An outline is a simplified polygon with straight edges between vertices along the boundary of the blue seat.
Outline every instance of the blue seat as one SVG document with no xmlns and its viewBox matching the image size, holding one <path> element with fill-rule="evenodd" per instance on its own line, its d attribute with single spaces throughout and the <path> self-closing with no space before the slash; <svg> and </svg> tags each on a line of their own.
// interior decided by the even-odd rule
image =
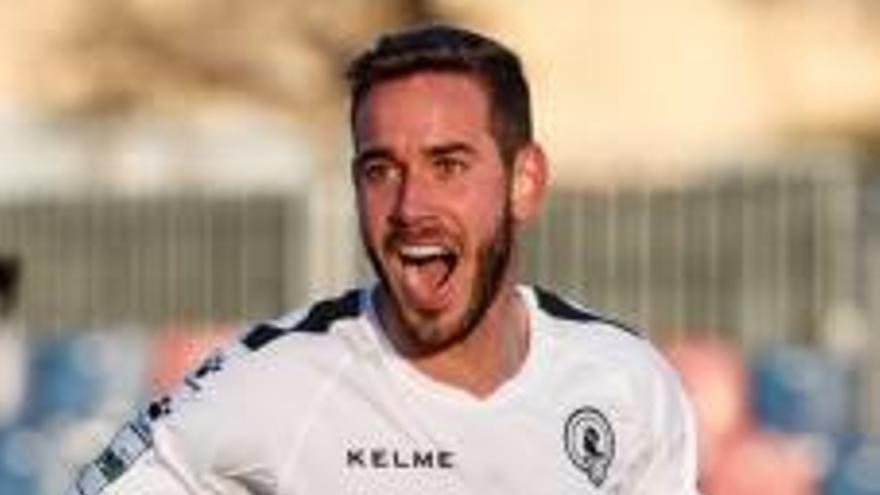
<svg viewBox="0 0 880 495">
<path fill-rule="evenodd" d="M 852 430 L 854 425 L 853 410 L 853 374 L 846 366 L 813 349 L 790 347 L 781 347 L 769 350 L 758 357 L 752 365 L 753 395 L 753 405 L 760 424 L 772 430 L 788 433 L 813 433 L 839 435 Z"/>
<path fill-rule="evenodd" d="M 21 431 L 12 429 L 0 430 L 0 494 L 19 495 L 37 495 L 39 491 L 38 473 L 39 469 L 39 459 L 35 452 L 27 452 L 28 445 L 22 445 Z"/>
<path fill-rule="evenodd" d="M 77 336 L 66 336 L 62 337 L 44 337 L 32 343 L 27 392 L 25 405 L 20 423 L 32 427 L 36 427 L 52 417 L 62 416 L 72 419 L 84 418 L 92 414 L 101 394 L 103 370 L 97 365 L 96 350 L 90 346 L 88 340 Z"/>
<path fill-rule="evenodd" d="M 825 479 L 823 492 L 827 495 L 880 495 L 880 439 L 876 438 L 872 439 L 865 437 L 853 436 L 837 442 L 836 454 L 830 470 Z"/>
</svg>

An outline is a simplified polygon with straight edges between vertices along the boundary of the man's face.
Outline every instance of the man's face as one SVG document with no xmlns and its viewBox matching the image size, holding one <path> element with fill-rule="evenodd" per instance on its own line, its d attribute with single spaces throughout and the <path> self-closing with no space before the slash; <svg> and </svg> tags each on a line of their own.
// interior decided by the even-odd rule
<svg viewBox="0 0 880 495">
<path fill-rule="evenodd" d="M 489 127 L 489 104 L 483 89 L 473 78 L 459 74 L 424 72 L 379 84 L 371 89 L 355 113 L 354 131 L 356 155 L 353 166 L 362 236 L 373 266 L 382 282 L 385 296 L 413 351 L 428 352 L 441 349 L 467 335 L 493 301 L 508 268 L 513 233 L 509 179 Z"/>
</svg>

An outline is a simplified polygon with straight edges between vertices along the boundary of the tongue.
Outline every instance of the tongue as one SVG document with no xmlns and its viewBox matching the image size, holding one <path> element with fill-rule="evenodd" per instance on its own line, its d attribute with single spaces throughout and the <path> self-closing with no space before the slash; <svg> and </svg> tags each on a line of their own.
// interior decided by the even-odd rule
<svg viewBox="0 0 880 495">
<path fill-rule="evenodd" d="M 404 267 L 404 286 L 415 304 L 422 307 L 433 307 L 440 303 L 440 293 L 449 269 L 446 263 L 439 259 L 417 264 L 409 264 Z"/>
</svg>

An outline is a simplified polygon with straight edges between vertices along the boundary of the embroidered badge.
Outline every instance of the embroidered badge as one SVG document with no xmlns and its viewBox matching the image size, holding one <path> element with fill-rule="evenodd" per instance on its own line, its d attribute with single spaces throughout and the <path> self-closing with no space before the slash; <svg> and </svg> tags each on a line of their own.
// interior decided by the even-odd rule
<svg viewBox="0 0 880 495">
<path fill-rule="evenodd" d="M 587 406 L 578 409 L 571 414 L 566 421 L 564 435 L 565 449 L 569 458 L 578 469 L 584 472 L 595 487 L 600 487 L 607 477 L 608 472 L 615 455 L 615 439 L 613 430 L 609 422 L 602 412 L 595 408 Z"/>
</svg>

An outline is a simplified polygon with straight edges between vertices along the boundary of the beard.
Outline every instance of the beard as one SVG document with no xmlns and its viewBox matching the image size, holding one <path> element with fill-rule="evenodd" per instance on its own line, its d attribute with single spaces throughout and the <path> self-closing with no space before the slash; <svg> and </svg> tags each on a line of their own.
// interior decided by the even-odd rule
<svg viewBox="0 0 880 495">
<path fill-rule="evenodd" d="M 464 313 L 458 320 L 451 323 L 452 329 L 443 329 L 438 315 L 417 320 L 407 317 L 401 302 L 392 289 L 389 275 L 378 254 L 362 227 L 362 239 L 371 264 L 380 281 L 381 291 L 387 298 L 401 328 L 400 336 L 406 344 L 402 351 L 407 355 L 413 357 L 422 357 L 440 352 L 466 339 L 480 323 L 497 298 L 508 271 L 512 256 L 514 237 L 514 227 L 510 199 L 505 202 L 500 216 L 489 237 L 477 247 L 474 278 L 470 288 Z M 400 234 L 391 231 L 383 243 L 384 245 L 393 244 L 389 239 Z M 382 324 L 387 327 L 387 321 Z"/>
</svg>

